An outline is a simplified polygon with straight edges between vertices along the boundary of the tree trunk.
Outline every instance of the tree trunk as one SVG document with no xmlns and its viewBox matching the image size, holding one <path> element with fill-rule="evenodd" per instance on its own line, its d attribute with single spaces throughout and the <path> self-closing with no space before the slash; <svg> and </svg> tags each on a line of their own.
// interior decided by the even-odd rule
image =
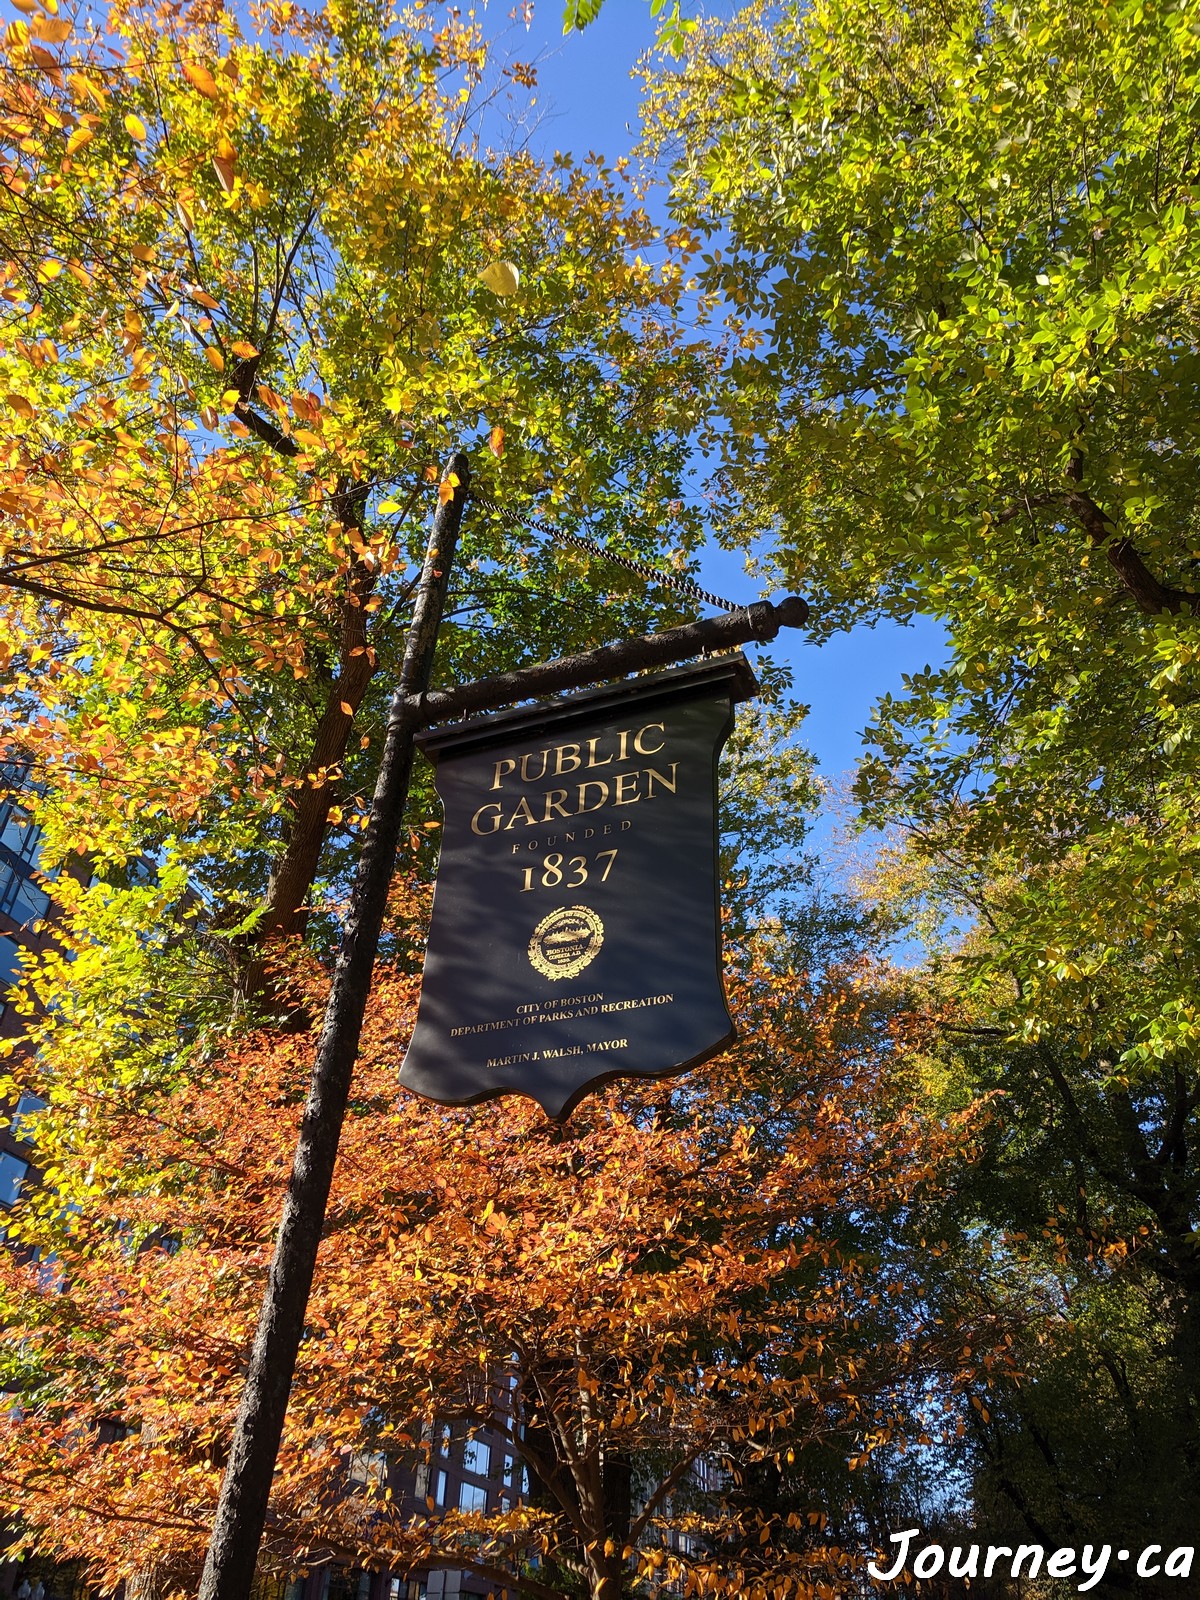
<svg viewBox="0 0 1200 1600">
<path fill-rule="evenodd" d="M 286 983 L 276 984 L 268 973 L 265 947 L 273 937 L 301 937 L 307 925 L 309 896 L 316 877 L 331 810 L 340 793 L 339 782 L 356 714 L 375 672 L 375 654 L 368 641 L 366 605 L 376 585 L 377 573 L 368 559 L 358 559 L 351 569 L 342 608 L 338 663 L 304 764 L 303 778 L 290 799 L 291 814 L 283 853 L 272 867 L 263 914 L 244 944 L 243 991 L 248 998 L 284 1006 L 284 1024 L 295 1027 L 307 1026 L 308 1016 Z M 361 534 L 367 485 L 356 485 L 341 489 L 334 502 L 343 527 Z"/>
</svg>

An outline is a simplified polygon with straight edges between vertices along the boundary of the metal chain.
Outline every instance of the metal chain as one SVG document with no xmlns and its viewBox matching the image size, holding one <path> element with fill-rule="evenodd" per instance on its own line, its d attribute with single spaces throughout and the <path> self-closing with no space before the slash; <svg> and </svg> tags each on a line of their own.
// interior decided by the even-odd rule
<svg viewBox="0 0 1200 1600">
<path fill-rule="evenodd" d="M 621 566 L 639 576 L 731 613 L 745 608 L 702 588 L 691 579 L 681 575 L 668 573 L 654 566 L 620 555 L 592 540 L 563 530 L 520 512 L 503 506 L 489 497 L 471 492 L 468 497 L 479 507 L 496 515 L 508 526 L 529 528 L 558 543 L 566 545 Z"/>
</svg>

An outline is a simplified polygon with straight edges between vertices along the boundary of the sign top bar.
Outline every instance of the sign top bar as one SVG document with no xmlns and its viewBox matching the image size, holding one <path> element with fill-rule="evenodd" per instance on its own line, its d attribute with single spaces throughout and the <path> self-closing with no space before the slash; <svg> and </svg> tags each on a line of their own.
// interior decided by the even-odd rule
<svg viewBox="0 0 1200 1600">
<path fill-rule="evenodd" d="M 757 697 L 760 687 L 745 656 L 738 652 L 602 686 L 550 702 L 519 707 L 417 733 L 416 742 L 430 760 L 436 762 L 445 746 L 453 746 L 456 753 L 507 741 L 512 737 L 553 728 L 564 731 L 575 724 L 593 721 L 610 709 L 616 711 L 633 699 L 642 709 L 706 691 L 725 693 L 734 704 Z"/>
</svg>

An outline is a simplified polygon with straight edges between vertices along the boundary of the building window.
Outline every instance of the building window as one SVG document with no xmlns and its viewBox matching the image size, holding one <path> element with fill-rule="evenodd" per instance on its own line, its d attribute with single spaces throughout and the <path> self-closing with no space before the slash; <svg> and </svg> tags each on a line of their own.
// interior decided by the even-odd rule
<svg viewBox="0 0 1200 1600">
<path fill-rule="evenodd" d="M 490 1447 L 485 1443 L 476 1439 L 470 1439 L 464 1447 L 463 1456 L 464 1468 L 468 1471 L 480 1476 L 486 1476 L 490 1468 Z"/>
<path fill-rule="evenodd" d="M 383 1487 L 387 1476 L 387 1459 L 384 1454 L 373 1452 L 353 1452 L 350 1457 L 349 1475 L 351 1483 L 373 1491 Z"/>
<path fill-rule="evenodd" d="M 391 1577 L 389 1585 L 388 1600 L 427 1600 L 427 1589 L 425 1584 L 416 1579 L 405 1580 L 397 1577 Z"/>
<path fill-rule="evenodd" d="M 451 1450 L 451 1428 L 449 1423 L 442 1423 L 438 1430 L 438 1454 L 443 1457 L 449 1458 Z"/>
<path fill-rule="evenodd" d="M 13 1138 L 26 1142 L 32 1141 L 35 1131 L 37 1113 L 46 1109 L 48 1103 L 39 1096 L 26 1092 L 20 1095 L 12 1119 L 10 1129 Z"/>
<path fill-rule="evenodd" d="M 49 896 L 24 875 L 5 862 L 0 862 L 0 911 L 6 914 L 22 928 L 47 915 L 50 903 Z"/>
<path fill-rule="evenodd" d="M 24 811 L 10 803 L 0 806 L 0 842 L 19 859 L 30 862 L 35 862 L 41 838 L 41 830 Z"/>
<path fill-rule="evenodd" d="M 459 1510 L 463 1512 L 476 1512 L 487 1513 L 487 1492 L 484 1488 L 464 1482 L 460 1485 L 459 1500 Z"/>
<path fill-rule="evenodd" d="M 12 936 L 7 934 L 0 934 L 0 990 L 6 991 L 17 981 L 21 974 L 21 948 Z"/>
<path fill-rule="evenodd" d="M 437 1475 L 435 1493 L 434 1497 L 436 1506 L 445 1507 L 446 1503 L 447 1481 L 447 1475 L 445 1471 L 439 1471 Z"/>
<path fill-rule="evenodd" d="M 22 1182 L 28 1171 L 28 1163 L 7 1152 L 0 1152 L 0 1204 L 11 1206 L 15 1204 L 18 1198 Z"/>
</svg>

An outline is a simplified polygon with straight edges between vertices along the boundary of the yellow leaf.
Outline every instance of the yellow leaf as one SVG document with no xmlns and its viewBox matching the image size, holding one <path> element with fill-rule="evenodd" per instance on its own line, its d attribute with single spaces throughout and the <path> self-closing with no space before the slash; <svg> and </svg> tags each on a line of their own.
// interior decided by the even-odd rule
<svg viewBox="0 0 1200 1600">
<path fill-rule="evenodd" d="M 354 713 L 353 708 L 349 702 L 342 700 L 340 703 L 340 710 L 348 717 L 352 717 Z"/>
<path fill-rule="evenodd" d="M 219 89 L 213 76 L 208 69 L 198 63 L 182 62 L 182 69 L 184 77 L 196 90 L 209 99 L 219 99 Z"/>
<path fill-rule="evenodd" d="M 133 245 L 131 253 L 137 260 L 148 263 L 153 261 L 155 253 L 153 247 L 146 245 Z"/>
<path fill-rule="evenodd" d="M 52 16 L 57 16 L 59 8 L 57 0 L 41 0 L 43 10 Z"/>
<path fill-rule="evenodd" d="M 66 144 L 66 154 L 71 155 L 84 146 L 94 137 L 94 130 L 86 126 L 80 125 L 70 135 Z"/>
<path fill-rule="evenodd" d="M 50 43 L 61 43 L 71 35 L 72 23 L 66 19 L 44 17 L 38 15 L 31 24 L 31 33 L 36 37 Z"/>
<path fill-rule="evenodd" d="M 127 113 L 123 119 L 125 129 L 134 140 L 140 142 L 144 141 L 147 136 L 147 131 L 143 122 L 134 113 Z"/>
<path fill-rule="evenodd" d="M 506 261 L 496 261 L 481 269 L 478 275 L 483 284 L 499 297 L 506 297 L 516 293 L 520 281 L 518 269 L 513 263 Z"/>
<path fill-rule="evenodd" d="M 105 108 L 106 95 L 105 91 L 94 83 L 82 73 L 74 72 L 68 76 L 68 81 L 77 100 L 89 98 L 101 109 Z"/>
<path fill-rule="evenodd" d="M 232 343 L 231 347 L 232 353 L 243 359 L 252 359 L 260 354 L 258 349 L 247 341 L 237 340 Z"/>
<path fill-rule="evenodd" d="M 424 354 L 434 353 L 441 345 L 441 331 L 436 318 L 428 313 L 418 318 L 413 329 L 415 342 L 418 350 Z"/>
<path fill-rule="evenodd" d="M 176 211 L 182 226 L 190 233 L 194 228 L 194 216 L 189 202 L 177 197 L 176 204 Z"/>
<path fill-rule="evenodd" d="M 198 304 L 207 309 L 219 309 L 219 302 L 200 288 L 191 290 L 191 298 Z"/>
<path fill-rule="evenodd" d="M 33 0 L 13 0 L 14 6 L 20 11 L 28 15 L 36 13 L 37 8 Z"/>
<path fill-rule="evenodd" d="M 64 264 L 58 260 L 50 258 L 42 262 L 37 273 L 38 280 L 42 282 L 49 282 L 58 277 L 63 270 Z"/>
<path fill-rule="evenodd" d="M 489 451 L 498 458 L 503 456 L 505 447 L 505 429 L 498 425 L 492 428 L 489 437 Z"/>
<path fill-rule="evenodd" d="M 212 158 L 212 165 L 222 189 L 225 193 L 232 193 L 234 188 L 235 172 L 233 160 L 215 154 Z"/>
<path fill-rule="evenodd" d="M 213 346 L 204 346 L 204 356 L 211 366 L 218 372 L 223 372 L 225 365 L 224 359 L 220 351 Z"/>
</svg>

